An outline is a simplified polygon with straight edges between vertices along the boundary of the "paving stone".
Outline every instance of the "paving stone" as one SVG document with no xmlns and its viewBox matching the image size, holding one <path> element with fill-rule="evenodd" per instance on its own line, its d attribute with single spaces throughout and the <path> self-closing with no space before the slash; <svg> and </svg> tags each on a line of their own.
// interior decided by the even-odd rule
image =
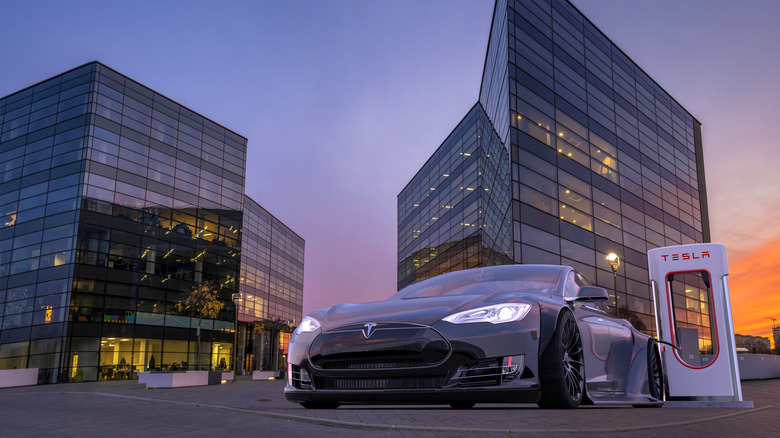
<svg viewBox="0 0 780 438">
<path fill-rule="evenodd" d="M 346 405 L 334 410 L 307 410 L 283 399 L 284 381 L 256 381 L 240 379 L 236 382 L 214 386 L 149 390 L 134 382 L 105 382 L 51 385 L 0 389 L 0 422 L 3 438 L 52 435 L 97 436 L 106 435 L 135 437 L 144 434 L 176 437 L 251 436 L 377 437 L 506 437 L 522 435 L 532 437 L 557 436 L 632 437 L 681 436 L 700 437 L 740 435 L 755 437 L 775 437 L 780 429 L 780 407 L 775 406 L 780 389 L 780 379 L 742 382 L 744 399 L 753 401 L 755 408 L 678 408 L 638 409 L 630 407 L 582 407 L 576 410 L 545 410 L 529 404 L 479 404 L 470 410 L 455 410 L 445 406 L 369 405 Z"/>
</svg>

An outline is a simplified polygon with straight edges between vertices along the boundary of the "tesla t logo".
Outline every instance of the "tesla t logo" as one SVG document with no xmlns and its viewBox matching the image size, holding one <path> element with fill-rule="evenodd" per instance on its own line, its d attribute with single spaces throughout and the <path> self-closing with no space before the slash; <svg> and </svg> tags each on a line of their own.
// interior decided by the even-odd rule
<svg viewBox="0 0 780 438">
<path fill-rule="evenodd" d="M 661 255 L 664 261 L 668 261 L 693 260 L 699 259 L 710 258 L 710 254 L 709 251 L 703 251 L 699 254 L 695 253 L 696 252 L 673 254 Z"/>
<path fill-rule="evenodd" d="M 378 325 L 375 323 L 366 323 L 368 324 L 364 324 L 364 328 L 362 331 L 363 336 L 367 339 L 371 337 L 374 333 L 375 331 L 375 327 Z"/>
</svg>

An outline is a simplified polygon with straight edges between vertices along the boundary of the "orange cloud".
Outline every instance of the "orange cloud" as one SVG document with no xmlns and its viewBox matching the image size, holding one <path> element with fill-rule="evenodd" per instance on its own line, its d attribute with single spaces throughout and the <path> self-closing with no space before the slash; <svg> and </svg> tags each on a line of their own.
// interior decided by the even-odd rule
<svg viewBox="0 0 780 438">
<path fill-rule="evenodd" d="M 762 336 L 772 338 L 772 322 L 769 318 L 777 318 L 780 325 L 780 257 L 780 239 L 776 239 L 760 248 L 734 260 L 730 260 L 729 271 L 729 287 L 735 330 L 738 334 Z"/>
</svg>

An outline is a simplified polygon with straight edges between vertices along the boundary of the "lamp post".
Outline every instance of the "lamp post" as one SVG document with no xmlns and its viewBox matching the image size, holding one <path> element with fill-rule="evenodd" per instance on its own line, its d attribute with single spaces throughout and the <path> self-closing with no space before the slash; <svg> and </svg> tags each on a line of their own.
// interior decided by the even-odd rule
<svg viewBox="0 0 780 438">
<path fill-rule="evenodd" d="M 616 317 L 620 318 L 619 311 L 618 297 L 617 282 L 617 270 L 620 265 L 620 260 L 619 256 L 615 253 L 609 253 L 606 257 L 606 259 L 610 265 L 613 273 L 614 283 L 614 287 L 616 310 Z"/>
<path fill-rule="evenodd" d="M 241 299 L 241 295 L 239 291 L 232 294 L 232 300 L 235 306 L 234 334 L 233 357 L 233 383 L 236 380 L 238 352 L 237 347 L 238 321 L 238 303 Z"/>
</svg>

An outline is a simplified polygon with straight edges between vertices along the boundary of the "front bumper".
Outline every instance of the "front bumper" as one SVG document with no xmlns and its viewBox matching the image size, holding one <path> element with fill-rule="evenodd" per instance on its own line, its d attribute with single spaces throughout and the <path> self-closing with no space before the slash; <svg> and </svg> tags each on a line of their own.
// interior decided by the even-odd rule
<svg viewBox="0 0 780 438">
<path fill-rule="evenodd" d="M 330 339 L 318 333 L 295 337 L 290 345 L 288 360 L 288 384 L 285 389 L 285 397 L 292 402 L 319 401 L 335 401 L 343 403 L 448 403 L 453 401 L 526 403 L 539 401 L 538 358 L 539 346 L 538 319 L 532 311 L 524 320 L 513 323 L 494 325 L 487 323 L 459 325 L 443 322 L 427 326 L 409 324 L 410 330 L 390 332 L 390 324 L 380 324 L 376 335 L 370 340 L 361 335 L 357 328 L 345 327 L 336 337 L 333 330 L 325 333 Z"/>
</svg>

